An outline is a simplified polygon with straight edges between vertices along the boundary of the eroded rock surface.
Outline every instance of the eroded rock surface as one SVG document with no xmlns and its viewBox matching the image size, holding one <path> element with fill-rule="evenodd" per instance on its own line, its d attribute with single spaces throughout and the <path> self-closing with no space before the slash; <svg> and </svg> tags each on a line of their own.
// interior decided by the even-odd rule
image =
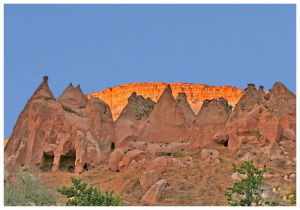
<svg viewBox="0 0 300 210">
<path fill-rule="evenodd" d="M 87 100 L 84 96 L 79 86 L 75 88 L 70 84 L 57 101 L 48 86 L 48 77 L 44 77 L 43 81 L 29 100 L 19 117 L 15 126 L 12 134 L 5 148 L 5 170 L 9 171 L 14 169 L 18 165 L 26 165 L 44 170 L 60 170 L 72 172 L 80 172 L 85 168 L 94 167 L 105 161 L 108 155 L 111 151 L 111 145 L 114 139 L 114 136 L 111 113 L 108 105 L 99 99 L 94 98 Z"/>
</svg>

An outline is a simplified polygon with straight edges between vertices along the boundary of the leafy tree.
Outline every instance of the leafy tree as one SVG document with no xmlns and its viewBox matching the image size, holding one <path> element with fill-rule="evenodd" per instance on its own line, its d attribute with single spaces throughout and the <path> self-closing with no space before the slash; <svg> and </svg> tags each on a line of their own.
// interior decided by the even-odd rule
<svg viewBox="0 0 300 210">
<path fill-rule="evenodd" d="M 4 202 L 5 206 L 48 206 L 55 205 L 57 197 L 55 190 L 49 189 L 46 184 L 40 183 L 39 177 L 32 174 L 27 170 L 23 171 L 19 168 L 16 174 L 16 182 L 9 182 L 5 183 L 4 192 Z"/>
<path fill-rule="evenodd" d="M 233 163 L 233 172 L 237 172 L 243 175 L 247 175 L 240 181 L 234 183 L 233 187 L 227 187 L 227 191 L 224 193 L 227 199 L 229 204 L 233 206 L 249 206 L 254 205 L 258 206 L 269 205 L 278 205 L 274 202 L 265 201 L 262 197 L 263 189 L 262 190 L 263 180 L 263 175 L 266 171 L 266 165 L 263 166 L 265 167 L 261 170 L 257 168 L 253 165 L 253 161 L 247 161 L 243 163 L 238 167 Z"/>
<path fill-rule="evenodd" d="M 82 182 L 82 180 L 77 178 L 71 177 L 72 186 L 68 187 L 65 187 L 65 186 L 57 191 L 64 195 L 69 199 L 65 202 L 67 206 L 117 206 L 121 205 L 122 201 L 121 197 L 117 195 L 115 195 L 114 191 L 108 192 L 110 191 L 105 191 L 103 194 L 101 191 L 97 186 L 91 186 L 87 189 L 87 183 Z"/>
</svg>

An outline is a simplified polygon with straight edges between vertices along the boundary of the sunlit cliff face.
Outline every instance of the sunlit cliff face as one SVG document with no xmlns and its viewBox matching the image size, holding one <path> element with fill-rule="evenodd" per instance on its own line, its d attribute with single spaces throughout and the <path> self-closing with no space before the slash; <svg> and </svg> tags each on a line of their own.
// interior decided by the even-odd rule
<svg viewBox="0 0 300 210">
<path fill-rule="evenodd" d="M 112 112 L 112 116 L 114 120 L 116 120 L 124 107 L 126 106 L 128 97 L 134 92 L 146 98 L 148 97 L 156 102 L 166 87 L 167 83 L 151 82 L 153 83 L 132 83 L 123 85 L 119 85 L 112 88 L 107 88 L 106 90 L 92 93 L 87 95 L 87 98 L 95 97 L 99 98 L 107 103 L 110 107 Z M 202 84 L 180 83 L 172 83 L 170 84 L 174 98 L 176 98 L 179 92 L 183 92 L 186 93 L 187 99 L 193 111 L 197 114 L 201 107 L 202 103 L 205 99 L 210 99 L 222 97 L 228 100 L 229 104 L 233 106 L 237 103 L 242 95 L 243 90 L 230 86 L 210 86 Z"/>
</svg>

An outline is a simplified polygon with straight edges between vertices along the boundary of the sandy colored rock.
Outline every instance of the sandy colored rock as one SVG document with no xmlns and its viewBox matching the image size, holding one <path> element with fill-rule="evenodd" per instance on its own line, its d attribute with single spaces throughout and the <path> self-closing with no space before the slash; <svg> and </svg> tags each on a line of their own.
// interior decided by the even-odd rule
<svg viewBox="0 0 300 210">
<path fill-rule="evenodd" d="M 83 93 L 79 85 L 75 88 L 73 86 L 71 82 L 69 85 L 59 97 L 57 100 L 60 104 L 61 103 L 64 108 L 68 109 L 76 109 L 85 108 L 86 104 L 88 100 L 87 99 Z"/>
<path fill-rule="evenodd" d="M 187 97 L 185 93 L 183 93 L 179 92 L 177 97 L 176 100 L 177 104 L 179 107 L 184 116 L 185 120 L 185 123 L 188 129 L 191 128 L 194 123 L 195 119 L 196 119 L 196 115 L 195 114 L 191 108 L 187 100 Z"/>
<path fill-rule="evenodd" d="M 149 162 L 146 166 L 146 170 L 154 170 L 159 174 L 160 174 L 172 167 L 185 167 L 184 163 L 178 159 L 167 156 L 161 156 L 163 157 L 158 157 Z"/>
<path fill-rule="evenodd" d="M 119 163 L 119 169 L 120 171 L 124 171 L 128 165 L 129 165 L 131 161 L 136 160 L 138 160 L 144 157 L 145 156 L 145 152 L 140 150 L 134 149 L 136 150 L 129 151 L 124 155 L 122 159 Z"/>
<path fill-rule="evenodd" d="M 168 142 L 183 141 L 187 141 L 187 132 L 184 114 L 181 111 L 174 98 L 173 98 L 171 89 L 169 85 L 168 85 L 159 99 L 148 119 L 138 136 L 136 141 L 157 142 Z"/>
<path fill-rule="evenodd" d="M 227 100 L 223 98 L 218 98 L 220 99 L 205 100 L 202 105 L 201 109 L 196 117 L 196 121 L 192 129 L 191 134 L 191 141 L 192 147 L 200 147 L 209 146 L 213 144 L 215 139 L 215 135 L 222 132 L 231 113 L 232 107 L 228 104 Z M 222 141 L 216 140 L 220 143 L 224 143 L 226 140 Z"/>
<path fill-rule="evenodd" d="M 201 154 L 201 159 L 218 159 L 219 157 L 219 152 L 216 150 L 207 148 L 203 148 L 205 149 L 202 149 Z"/>
<path fill-rule="evenodd" d="M 117 171 L 119 166 L 119 162 L 121 161 L 124 154 L 124 153 L 123 149 L 119 148 L 116 149 L 111 153 L 109 157 L 108 164 L 109 169 L 111 169 L 113 171 Z"/>
<path fill-rule="evenodd" d="M 223 132 L 217 136 L 214 135 L 215 141 L 223 141 L 228 140 L 228 146 L 230 150 L 235 150 L 239 148 L 242 140 L 249 139 L 255 137 L 258 139 L 264 139 L 264 142 L 260 141 L 260 145 L 265 145 L 269 142 L 278 142 L 282 140 L 282 134 L 285 128 L 295 131 L 296 114 L 295 105 L 295 95 L 288 90 L 283 84 L 276 82 L 267 95 L 263 90 L 261 85 L 258 91 L 253 84 L 249 84 L 247 88 L 243 91 L 243 95 L 230 115 Z M 290 132 L 291 136 L 292 132 Z"/>
<path fill-rule="evenodd" d="M 87 95 L 87 98 L 96 97 L 106 102 L 110 107 L 112 111 L 113 119 L 116 120 L 127 103 L 127 99 L 134 91 L 139 95 L 141 95 L 145 98 L 149 98 L 155 102 L 157 102 L 167 85 L 167 83 L 152 82 L 150 83 L 133 83 L 121 85 L 116 86 L 112 88 L 107 88 L 106 90 L 102 91 L 95 92 Z M 195 114 L 197 114 L 201 108 L 202 102 L 206 99 L 210 99 L 223 97 L 223 98 L 227 99 L 230 104 L 234 106 L 239 100 L 242 95 L 242 90 L 235 87 L 229 86 L 211 86 L 203 84 L 179 83 L 170 83 L 174 99 L 177 97 L 179 92 L 185 93 L 187 97 L 187 100 Z"/>
<path fill-rule="evenodd" d="M 15 126 L 12 134 L 5 148 L 5 170 L 10 171 L 14 169 L 17 165 L 28 165 L 34 168 L 45 170 L 59 170 L 81 172 L 84 167 L 91 168 L 105 161 L 111 150 L 111 144 L 114 138 L 111 113 L 108 105 L 99 99 L 89 99 L 77 100 L 78 94 L 82 92 L 78 86 L 74 92 L 74 88 L 70 86 L 64 91 L 65 105 L 70 105 L 74 110 L 64 107 L 58 100 L 57 102 L 47 84 L 48 78 L 45 76 L 43 81 L 29 100 L 20 115 Z M 80 107 L 84 100 L 86 108 Z"/>
<path fill-rule="evenodd" d="M 159 179 L 157 172 L 154 170 L 151 170 L 147 171 L 143 172 L 143 173 L 139 181 L 141 186 L 143 189 L 147 189 L 154 183 Z"/>
<path fill-rule="evenodd" d="M 167 182 L 165 179 L 161 179 L 151 186 L 151 187 L 145 194 L 142 198 L 141 201 L 141 203 L 148 205 L 153 205 L 157 204 L 157 203 L 163 192 L 166 186 Z"/>
<path fill-rule="evenodd" d="M 115 141 L 115 147 L 122 147 L 127 146 L 135 140 L 136 136 L 139 132 L 154 108 L 155 104 L 151 99 L 144 99 L 144 97 L 137 95 L 134 91 L 128 99 L 128 104 L 124 108 L 116 121 L 114 121 Z"/>
<path fill-rule="evenodd" d="M 282 134 L 286 139 L 291 140 L 296 140 L 296 135 L 295 131 L 289 128 L 284 128 Z"/>
<path fill-rule="evenodd" d="M 283 152 L 280 148 L 278 144 L 279 143 L 273 142 L 271 143 L 263 148 L 263 149 L 265 156 L 270 158 L 270 160 L 282 159 L 284 158 L 283 153 Z"/>
</svg>

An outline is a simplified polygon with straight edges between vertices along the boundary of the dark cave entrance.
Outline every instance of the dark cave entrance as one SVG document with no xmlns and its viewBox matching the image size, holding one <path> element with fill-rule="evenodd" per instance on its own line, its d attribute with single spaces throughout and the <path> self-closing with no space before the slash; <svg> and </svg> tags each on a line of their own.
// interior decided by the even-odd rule
<svg viewBox="0 0 300 210">
<path fill-rule="evenodd" d="M 228 147 L 228 139 L 224 142 L 223 146 L 224 144 L 224 147 Z"/>
<path fill-rule="evenodd" d="M 66 155 L 61 155 L 59 167 L 60 170 L 62 171 L 74 173 L 75 169 L 75 165 L 76 155 L 73 153 Z"/>
<path fill-rule="evenodd" d="M 43 155 L 43 159 L 42 166 L 39 168 L 44 171 L 48 171 L 52 169 L 54 158 L 54 154 L 48 154 L 44 153 Z"/>
<path fill-rule="evenodd" d="M 111 150 L 113 151 L 115 148 L 115 143 L 113 141 L 111 144 Z"/>
<path fill-rule="evenodd" d="M 86 163 L 84 163 L 83 169 L 84 171 L 88 171 L 88 164 Z"/>
</svg>

